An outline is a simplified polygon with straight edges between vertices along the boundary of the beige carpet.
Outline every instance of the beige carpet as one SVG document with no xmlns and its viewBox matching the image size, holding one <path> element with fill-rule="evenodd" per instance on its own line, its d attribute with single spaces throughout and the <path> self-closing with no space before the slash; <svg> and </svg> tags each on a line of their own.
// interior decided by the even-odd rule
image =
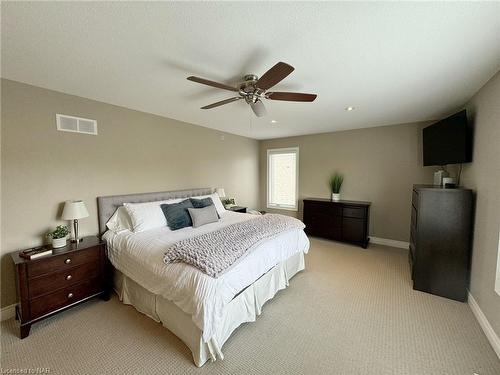
<svg viewBox="0 0 500 375">
<path fill-rule="evenodd" d="M 34 325 L 28 339 L 18 340 L 15 321 L 2 322 L 1 366 L 3 370 L 11 368 L 50 368 L 50 374 L 346 374 L 425 374 L 500 375 L 500 363 L 467 305 L 412 290 L 405 250 L 373 245 L 367 250 L 332 242 L 313 239 L 311 251 L 306 257 L 307 269 L 293 278 L 290 286 L 265 305 L 263 313 L 256 322 L 241 326 L 222 348 L 227 359 L 196 368 L 193 364 L 190 353 L 180 340 L 160 325 L 114 298 L 108 302 L 96 300 Z"/>
</svg>

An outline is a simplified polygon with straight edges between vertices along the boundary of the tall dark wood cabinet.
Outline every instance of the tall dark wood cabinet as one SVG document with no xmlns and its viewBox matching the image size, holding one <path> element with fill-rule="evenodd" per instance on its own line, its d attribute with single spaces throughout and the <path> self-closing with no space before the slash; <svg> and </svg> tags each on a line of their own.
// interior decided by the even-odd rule
<svg viewBox="0 0 500 375">
<path fill-rule="evenodd" d="M 414 185 L 412 197 L 410 243 L 409 259 L 411 268 L 414 289 L 465 302 L 467 298 L 471 252 L 471 239 L 473 208 L 473 195 L 471 190 L 459 188 L 447 189 L 430 185 Z"/>
<path fill-rule="evenodd" d="M 328 199 L 316 198 L 309 198 L 304 200 L 303 220 L 306 227 L 305 230 L 307 234 L 334 240 L 357 244 L 366 249 L 368 242 L 369 214 L 370 202 L 350 201 L 333 201 Z"/>
</svg>

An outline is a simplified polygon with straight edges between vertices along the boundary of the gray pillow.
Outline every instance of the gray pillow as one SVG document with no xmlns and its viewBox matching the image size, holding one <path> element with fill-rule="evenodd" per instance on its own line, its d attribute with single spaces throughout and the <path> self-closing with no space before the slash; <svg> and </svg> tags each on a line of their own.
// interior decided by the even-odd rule
<svg viewBox="0 0 500 375">
<path fill-rule="evenodd" d="M 194 228 L 199 227 L 206 224 L 215 222 L 219 221 L 217 212 L 215 207 L 213 204 L 202 208 L 188 208 L 188 212 L 191 217 Z"/>
<path fill-rule="evenodd" d="M 190 199 L 190 200 L 194 208 L 202 208 L 206 207 L 210 205 L 214 205 L 213 199 L 209 197 L 201 199 L 191 198 Z M 220 216 L 217 212 L 217 217 L 220 218 Z"/>
</svg>

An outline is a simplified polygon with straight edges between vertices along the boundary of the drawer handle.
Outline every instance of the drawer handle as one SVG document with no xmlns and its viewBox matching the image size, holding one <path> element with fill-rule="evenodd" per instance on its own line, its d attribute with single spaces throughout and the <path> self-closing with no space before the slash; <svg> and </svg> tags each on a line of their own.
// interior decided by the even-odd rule
<svg viewBox="0 0 500 375">
<path fill-rule="evenodd" d="M 74 296 L 73 293 L 69 293 L 67 296 L 68 299 L 74 298 L 72 297 Z"/>
<path fill-rule="evenodd" d="M 64 261 L 66 263 L 64 264 L 68 264 L 71 263 L 71 259 L 69 258 L 68 258 Z"/>
<path fill-rule="evenodd" d="M 72 279 L 72 275 L 68 275 L 64 278 L 67 280 L 71 280 Z"/>
</svg>

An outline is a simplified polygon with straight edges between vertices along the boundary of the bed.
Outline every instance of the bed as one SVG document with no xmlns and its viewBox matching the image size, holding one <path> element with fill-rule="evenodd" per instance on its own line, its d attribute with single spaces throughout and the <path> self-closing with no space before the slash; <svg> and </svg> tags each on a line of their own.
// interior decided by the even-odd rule
<svg viewBox="0 0 500 375">
<path fill-rule="evenodd" d="M 152 202 L 174 199 L 205 196 L 214 193 L 212 188 L 102 197 L 97 198 L 100 232 L 107 243 L 107 255 L 114 268 L 113 284 L 122 303 L 132 305 L 140 312 L 159 322 L 182 340 L 191 350 L 195 365 L 200 367 L 210 360 L 223 359 L 222 347 L 233 331 L 242 323 L 255 321 L 266 301 L 270 300 L 280 290 L 286 288 L 294 275 L 305 268 L 304 255 L 309 250 L 309 242 L 303 230 L 289 230 L 259 242 L 219 277 L 214 278 L 185 263 L 164 264 L 163 260 L 165 249 L 177 241 L 215 231 L 226 226 L 252 219 L 254 215 L 227 211 L 222 214 L 219 221 L 196 228 L 191 227 L 173 231 L 161 227 L 137 233 L 126 231 L 116 233 L 107 229 L 106 224 L 120 206 L 126 203 Z"/>
</svg>

